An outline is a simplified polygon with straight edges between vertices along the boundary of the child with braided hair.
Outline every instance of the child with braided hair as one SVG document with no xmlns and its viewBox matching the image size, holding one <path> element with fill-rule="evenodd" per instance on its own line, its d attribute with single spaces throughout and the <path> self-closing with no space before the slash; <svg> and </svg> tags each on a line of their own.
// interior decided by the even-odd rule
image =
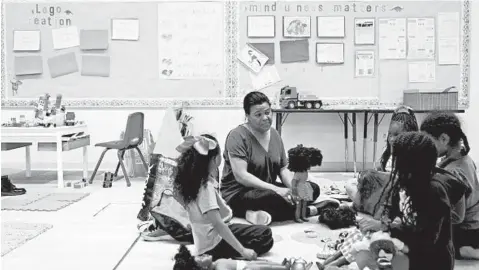
<svg viewBox="0 0 479 270">
<path fill-rule="evenodd" d="M 419 130 L 417 121 L 414 113 L 412 109 L 406 106 L 399 106 L 394 112 L 392 116 L 387 136 L 386 147 L 380 159 L 380 166 L 378 169 L 381 171 L 390 171 L 391 146 L 395 139 L 398 135 L 404 132 L 413 131 L 417 131 Z"/>
<path fill-rule="evenodd" d="M 452 212 L 454 233 L 454 242 L 457 255 L 463 258 L 472 259 L 479 259 L 479 183 L 476 171 L 476 166 L 472 159 L 468 156 L 470 149 L 468 141 L 466 136 L 462 130 L 460 121 L 455 114 L 446 112 L 438 112 L 428 115 L 421 124 L 421 131 L 425 132 L 431 136 L 435 143 L 438 152 L 438 156 L 443 158 L 438 166 L 453 173 L 461 180 L 470 187 L 470 192 L 466 193 L 454 207 Z"/>
<path fill-rule="evenodd" d="M 436 167 L 437 155 L 437 150 L 433 139 L 426 134 L 418 132 L 406 132 L 397 136 L 392 145 L 393 149 L 392 158 L 393 170 L 388 184 L 392 187 L 381 195 L 386 197 L 386 203 L 391 200 L 391 204 L 379 223 L 359 224 L 361 231 L 391 231 L 391 237 L 397 238 L 405 243 L 409 248 L 409 270 L 415 270 L 419 269 L 454 270 L 454 247 L 452 241 L 451 205 L 457 204 L 461 196 L 453 196 L 457 193 L 449 193 L 449 188 L 466 190 L 468 188 L 450 172 Z"/>
</svg>

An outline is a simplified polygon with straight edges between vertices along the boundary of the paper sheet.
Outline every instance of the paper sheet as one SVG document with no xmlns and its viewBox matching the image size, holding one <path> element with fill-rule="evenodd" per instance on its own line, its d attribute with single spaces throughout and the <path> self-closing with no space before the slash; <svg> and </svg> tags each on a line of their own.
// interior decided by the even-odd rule
<svg viewBox="0 0 479 270">
<path fill-rule="evenodd" d="M 112 28 L 111 39 L 114 40 L 132 40 L 134 41 L 139 40 L 139 20 L 137 19 L 112 19 Z"/>
<path fill-rule="evenodd" d="M 29 55 L 27 56 L 15 56 L 14 61 L 14 65 L 15 75 L 29 75 L 42 74 L 43 72 L 43 63 L 42 56 L 38 55 Z"/>
<path fill-rule="evenodd" d="M 250 37 L 258 37 L 262 38 L 275 37 L 275 16 L 248 16 L 247 19 L 247 36 Z"/>
<path fill-rule="evenodd" d="M 409 82 L 414 83 L 420 83 L 435 82 L 435 72 L 436 66 L 434 61 L 419 61 L 417 62 L 409 62 L 408 64 L 408 68 Z"/>
<path fill-rule="evenodd" d="M 249 44 L 246 44 L 240 52 L 239 56 L 238 54 L 238 59 L 242 64 L 255 73 L 259 73 L 261 70 L 265 65 L 268 60 L 268 57 L 259 51 Z"/>
<path fill-rule="evenodd" d="M 358 77 L 372 77 L 374 76 L 375 68 L 375 56 L 374 51 L 356 51 L 355 56 L 356 54 L 355 61 L 355 76 Z"/>
<path fill-rule="evenodd" d="M 78 31 L 76 26 L 71 26 L 71 27 L 52 29 L 53 47 L 53 48 L 57 50 L 62 49 L 78 46 L 80 44 Z"/>
<path fill-rule="evenodd" d="M 435 59 L 435 22 L 434 18 L 408 18 L 407 21 L 408 50 L 408 59 Z"/>
<path fill-rule="evenodd" d="M 407 47 L 406 42 L 406 18 L 380 18 L 379 21 L 379 59 L 405 59 Z"/>
<path fill-rule="evenodd" d="M 257 74 L 250 72 L 250 76 L 254 90 L 260 90 L 267 87 L 271 86 L 280 81 L 281 81 L 281 79 L 275 66 L 271 65 L 272 66 L 266 66 Z"/>
<path fill-rule="evenodd" d="M 250 43 L 251 47 L 252 46 L 262 53 L 268 57 L 268 62 L 267 60 L 266 65 L 274 65 L 275 61 L 275 50 L 274 43 Z"/>
<path fill-rule="evenodd" d="M 356 18 L 355 21 L 355 44 L 358 45 L 374 45 L 375 43 L 375 19 L 373 18 Z"/>
<path fill-rule="evenodd" d="M 73 52 L 69 52 L 71 53 L 67 53 L 54 56 L 49 58 L 48 60 L 48 64 L 50 72 L 51 77 L 54 78 L 72 73 L 77 72 L 78 72 L 78 66 L 75 53 Z"/>
<path fill-rule="evenodd" d="M 447 13 L 439 13 L 437 19 L 438 17 L 438 65 L 456 65 L 460 64 L 460 17 L 459 12 L 451 12 Z"/>
<path fill-rule="evenodd" d="M 302 62 L 309 61 L 309 41 L 306 39 L 299 40 L 285 41 L 280 41 L 280 46 L 281 62 L 284 63 Z"/>
<path fill-rule="evenodd" d="M 224 21 L 223 2 L 162 2 L 158 3 L 158 41 L 159 75 L 160 79 L 201 79 L 222 80 L 224 77 L 225 56 L 224 38 Z"/>
<path fill-rule="evenodd" d="M 104 50 L 108 49 L 109 43 L 108 30 L 83 30 L 83 28 L 80 32 L 80 49 L 83 50 Z"/>
<path fill-rule="evenodd" d="M 317 43 L 316 46 L 316 62 L 322 64 L 329 64 L 344 63 L 344 44 L 342 43 Z"/>
<path fill-rule="evenodd" d="M 14 36 L 13 51 L 39 51 L 41 47 L 41 34 L 39 30 L 28 31 L 24 31 L 16 30 L 18 31 L 14 31 Z"/>
<path fill-rule="evenodd" d="M 110 75 L 110 56 L 106 55 L 83 55 L 82 58 L 82 66 L 81 75 L 84 76 L 88 76 L 109 77 Z"/>
<path fill-rule="evenodd" d="M 320 37 L 345 37 L 345 17 L 343 16 L 327 16 L 323 17 L 318 15 L 317 20 L 317 36 Z"/>
</svg>

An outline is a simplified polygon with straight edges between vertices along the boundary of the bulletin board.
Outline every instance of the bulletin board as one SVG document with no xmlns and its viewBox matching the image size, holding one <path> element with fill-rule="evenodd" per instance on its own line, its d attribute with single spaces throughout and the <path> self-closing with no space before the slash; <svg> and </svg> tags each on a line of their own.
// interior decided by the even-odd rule
<svg viewBox="0 0 479 270">
<path fill-rule="evenodd" d="M 156 106 L 161 107 L 178 105 L 189 106 L 237 106 L 236 94 L 238 85 L 238 77 L 236 63 L 237 3 L 220 1 L 200 2 L 206 4 L 194 11 L 189 9 L 190 14 L 180 13 L 176 14 L 168 14 L 175 25 L 170 30 L 182 28 L 187 16 L 201 12 L 213 12 L 210 17 L 220 18 L 215 22 L 220 30 L 210 35 L 222 43 L 212 49 L 215 59 L 219 57 L 221 66 L 217 68 L 221 73 L 214 76 L 166 79 L 161 78 L 160 55 L 173 54 L 179 51 L 165 52 L 158 48 L 162 38 L 159 30 L 161 9 L 166 4 L 178 5 L 171 2 L 82 2 L 24 2 L 3 1 L 2 9 L 2 107 L 26 107 L 40 96 L 48 93 L 52 96 L 62 93 L 65 105 L 72 107 L 111 107 L 124 106 L 129 107 Z M 86 52 L 81 50 L 79 46 L 58 50 L 53 47 L 52 29 L 74 26 L 79 30 L 108 30 L 108 49 Z M 14 34 L 15 30 L 39 30 L 41 34 L 41 49 L 37 52 L 18 52 L 13 49 Z M 78 71 L 67 75 L 52 78 L 47 60 L 53 56 L 71 52 L 75 53 Z M 112 19 L 131 19 L 137 19 L 139 23 L 139 38 L 135 40 L 111 40 Z M 109 76 L 84 76 L 82 73 L 84 54 L 109 56 L 110 62 Z M 38 55 L 42 57 L 43 74 L 16 76 L 14 57 L 18 56 Z M 13 84 L 17 81 L 22 83 L 14 90 Z M 194 45 L 198 43 L 189 39 L 188 43 Z M 208 7 L 215 6 L 214 12 Z M 201 33 L 202 29 L 197 29 L 196 33 Z M 172 38 L 166 34 L 165 39 Z"/>
<path fill-rule="evenodd" d="M 277 98 L 280 88 L 286 85 L 297 87 L 298 91 L 316 95 L 327 104 L 368 105 L 394 105 L 402 102 L 403 90 L 413 89 L 441 91 L 454 85 L 459 92 L 459 107 L 466 108 L 469 102 L 469 58 L 470 26 L 469 1 L 328 1 L 310 1 L 306 2 L 284 1 L 256 1 L 254 2 L 241 2 L 239 10 L 239 51 L 245 44 L 264 43 L 274 43 L 274 65 L 282 81 L 261 90 Z M 435 18 L 435 24 L 435 82 L 410 83 L 408 77 L 408 68 L 410 59 L 384 60 L 379 58 L 379 33 L 378 21 L 381 18 Z M 459 22 L 457 30 L 460 34 L 458 63 L 451 65 L 438 65 L 438 14 L 444 12 L 459 12 Z M 280 41 L 307 40 L 309 44 L 309 60 L 295 63 L 282 63 Z M 317 16 L 344 16 L 345 36 L 338 38 L 317 37 Z M 344 63 L 326 64 L 317 64 L 316 59 L 316 43 L 344 43 Z M 274 37 L 248 37 L 248 25 L 247 21 L 250 16 L 275 16 Z M 355 18 L 375 18 L 375 45 L 355 45 Z M 311 24 L 310 37 L 284 37 L 283 21 L 286 17 L 310 17 Z M 373 77 L 355 77 L 355 55 L 357 51 L 372 51 L 375 56 Z M 253 87 L 250 71 L 244 66 L 239 65 L 241 92 L 249 92 Z"/>
</svg>

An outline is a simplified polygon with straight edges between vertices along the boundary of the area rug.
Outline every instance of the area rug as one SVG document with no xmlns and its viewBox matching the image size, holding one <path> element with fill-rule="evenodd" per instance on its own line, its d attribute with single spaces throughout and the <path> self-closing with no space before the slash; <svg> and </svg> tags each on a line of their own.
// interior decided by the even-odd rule
<svg viewBox="0 0 479 270">
<path fill-rule="evenodd" d="M 23 187 L 20 185 L 33 184 L 56 184 L 58 179 L 56 171 L 46 170 L 31 170 L 31 177 L 25 177 L 25 171 L 22 171 L 8 174 L 10 179 L 11 179 L 12 183 L 20 187 Z M 82 180 L 83 176 L 83 171 L 70 171 L 66 170 L 63 172 L 64 176 L 64 181 L 77 181 Z M 103 172 L 99 171 L 96 175 L 94 181 L 103 181 Z M 89 171 L 88 174 L 90 177 L 93 171 Z"/>
<path fill-rule="evenodd" d="M 27 193 L 27 194 L 15 197 L 4 198 L 1 202 L 2 206 L 2 210 L 25 211 L 57 211 L 66 207 L 87 197 L 91 193 L 37 193 L 31 194 Z"/>
<path fill-rule="evenodd" d="M 2 228 L 1 233 L 2 237 L 1 254 L 2 258 L 6 254 L 19 247 L 23 245 L 30 240 L 47 231 L 54 226 L 49 224 L 35 223 L 30 223 L 8 222 L 2 222 Z"/>
</svg>

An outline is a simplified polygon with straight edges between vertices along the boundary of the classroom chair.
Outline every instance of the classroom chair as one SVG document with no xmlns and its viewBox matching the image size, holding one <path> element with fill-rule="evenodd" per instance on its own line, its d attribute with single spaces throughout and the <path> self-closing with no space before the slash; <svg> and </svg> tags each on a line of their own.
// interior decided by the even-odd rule
<svg viewBox="0 0 479 270">
<path fill-rule="evenodd" d="M 104 156 L 108 150 L 117 149 L 118 163 L 113 177 L 117 177 L 118 172 L 121 165 L 123 174 L 125 178 L 128 188 L 131 184 L 123 160 L 126 151 L 132 149 L 136 149 L 145 167 L 146 171 L 148 171 L 148 165 L 145 160 L 138 146 L 142 143 L 143 139 L 144 125 L 144 114 L 140 112 L 136 112 L 129 115 L 123 139 L 119 140 L 99 143 L 95 144 L 96 147 L 104 147 L 105 149 L 102 153 L 97 163 L 89 182 L 91 185 Z"/>
</svg>

